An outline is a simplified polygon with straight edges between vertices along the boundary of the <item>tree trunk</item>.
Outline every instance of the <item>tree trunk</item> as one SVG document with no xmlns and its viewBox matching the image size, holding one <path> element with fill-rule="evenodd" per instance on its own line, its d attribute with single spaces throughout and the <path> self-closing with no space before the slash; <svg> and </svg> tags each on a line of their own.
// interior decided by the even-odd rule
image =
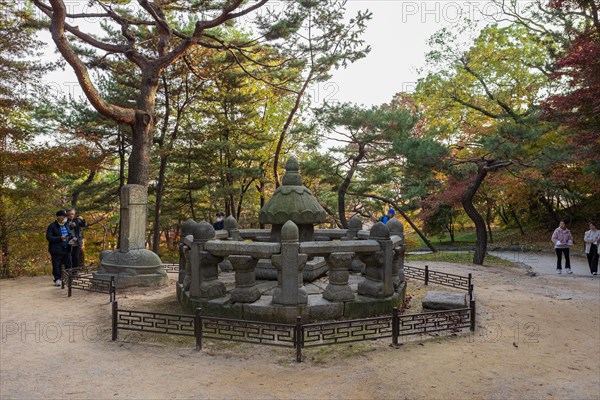
<svg viewBox="0 0 600 400">
<path fill-rule="evenodd" d="M 256 187 L 259 193 L 260 209 L 262 209 L 266 203 L 265 193 L 265 189 L 264 172 L 260 179 L 259 183 Z M 259 225 L 259 229 L 265 229 L 265 224 L 260 223 Z"/>
<path fill-rule="evenodd" d="M 512 205 L 509 205 L 509 208 L 514 219 L 520 231 L 521 235 L 525 235 L 525 233 L 518 217 Z"/>
<path fill-rule="evenodd" d="M 125 135 L 122 127 L 118 127 L 119 147 L 119 187 L 117 193 L 117 197 L 120 197 L 121 188 L 125 185 L 125 157 L 126 159 L 125 150 Z M 118 244 L 120 242 L 121 232 L 121 225 L 119 220 L 118 225 L 118 229 L 116 233 L 116 240 Z"/>
<path fill-rule="evenodd" d="M 487 169 L 480 165 L 476 176 L 472 183 L 468 187 L 461 197 L 461 203 L 466 213 L 475 225 L 476 231 L 476 246 L 473 258 L 473 263 L 479 265 L 483 265 L 484 260 L 487 247 L 487 238 L 486 225 L 484 220 L 473 204 L 474 197 L 486 176 L 488 172 Z"/>
<path fill-rule="evenodd" d="M 190 210 L 192 215 L 192 219 L 196 222 L 196 216 L 194 206 L 193 195 L 191 185 L 191 161 L 188 161 L 188 171 L 187 175 L 188 191 L 188 197 L 190 206 Z M 188 160 L 191 160 L 189 154 L 188 155 Z"/>
<path fill-rule="evenodd" d="M 3 196 L 4 195 L 0 194 L 0 278 L 5 278 L 11 276 L 10 255 L 10 241 L 8 229 L 8 222 L 7 220 Z"/>
<path fill-rule="evenodd" d="M 345 202 L 345 196 L 350 185 L 351 181 L 360 161 L 364 158 L 366 154 L 365 147 L 366 143 L 359 143 L 358 153 L 356 155 L 351 161 L 351 165 L 348 171 L 344 180 L 340 186 L 338 190 L 338 212 L 340 219 L 341 224 L 344 229 L 348 229 L 348 221 L 346 217 Z"/>
<path fill-rule="evenodd" d="M 153 244 L 152 251 L 159 255 L 160 233 L 160 218 L 161 212 L 162 200 L 164 189 L 165 173 L 166 171 L 168 155 L 163 153 L 160 158 L 160 162 L 158 178 L 156 189 L 155 198 L 154 220 L 153 229 Z"/>
<path fill-rule="evenodd" d="M 293 107 L 288 116 L 280 133 L 275 152 L 274 156 L 273 167 L 273 174 L 276 188 L 280 187 L 280 182 L 278 168 L 280 158 L 284 140 L 298 110 L 300 106 L 302 98 L 312 79 L 314 71 L 311 69 L 299 92 L 296 95 L 296 99 Z"/>
<path fill-rule="evenodd" d="M 545 196 L 541 195 L 538 199 L 539 201 L 544 207 L 554 223 L 552 226 L 556 226 L 560 223 L 560 218 L 552 206 L 552 205 Z"/>
<path fill-rule="evenodd" d="M 139 184 L 147 188 L 149 181 L 149 171 L 151 151 L 151 147 L 153 143 L 154 122 L 150 114 L 141 112 L 136 112 L 136 121 L 132 128 L 132 142 L 131 151 L 128 164 L 128 175 L 127 184 Z"/>
<path fill-rule="evenodd" d="M 509 220 L 504 209 L 504 206 L 501 206 L 497 208 L 497 212 L 500 217 L 505 225 L 508 227 L 510 224 Z"/>
<path fill-rule="evenodd" d="M 492 212 L 491 207 L 488 206 L 487 208 L 486 217 L 486 223 L 488 231 L 489 238 L 489 242 L 492 243 L 493 243 L 492 229 L 491 228 Z"/>
</svg>

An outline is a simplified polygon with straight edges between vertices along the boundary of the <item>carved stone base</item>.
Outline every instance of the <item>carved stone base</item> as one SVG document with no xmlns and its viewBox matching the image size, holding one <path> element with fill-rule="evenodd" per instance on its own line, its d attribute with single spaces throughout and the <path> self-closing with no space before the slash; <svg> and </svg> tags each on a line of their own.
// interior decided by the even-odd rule
<svg viewBox="0 0 600 400">
<path fill-rule="evenodd" d="M 332 285 L 328 285 L 323 293 L 323 298 L 330 301 L 337 302 L 350 301 L 355 299 L 355 294 L 348 285 L 344 286 Z"/>
<path fill-rule="evenodd" d="M 100 268 L 98 272 L 94 273 L 94 278 L 105 280 L 110 280 L 111 276 L 115 278 L 115 284 L 117 288 L 138 287 L 158 287 L 168 284 L 168 277 L 162 266 L 162 262 L 158 256 L 150 250 L 144 249 L 139 249 L 126 252 L 122 252 L 118 250 L 110 251 L 105 251 L 100 254 Z"/>
<path fill-rule="evenodd" d="M 303 272 L 303 278 L 304 282 L 311 282 L 326 274 L 328 270 L 328 265 L 323 257 L 315 257 L 315 258 L 306 262 Z"/>
</svg>

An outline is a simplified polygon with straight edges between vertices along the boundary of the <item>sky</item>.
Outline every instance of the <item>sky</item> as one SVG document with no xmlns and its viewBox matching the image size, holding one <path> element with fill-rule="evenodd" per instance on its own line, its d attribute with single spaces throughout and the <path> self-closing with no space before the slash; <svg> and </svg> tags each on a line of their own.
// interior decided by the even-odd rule
<svg viewBox="0 0 600 400">
<path fill-rule="evenodd" d="M 444 27 L 451 27 L 465 17 L 485 23 L 492 20 L 481 15 L 498 13 L 497 7 L 488 1 L 423 0 L 417 1 L 393 0 L 348 0 L 347 6 L 348 16 L 355 15 L 358 10 L 369 10 L 372 14 L 372 18 L 368 23 L 364 39 L 371 47 L 371 51 L 367 56 L 344 69 L 333 71 L 332 79 L 312 86 L 309 90 L 314 106 L 319 106 L 325 101 L 351 102 L 367 106 L 383 104 L 390 101 L 395 93 L 412 91 L 419 76 L 416 69 L 424 66 L 425 55 L 428 50 L 427 41 L 432 34 Z M 69 93 L 78 97 L 83 95 L 73 72 L 68 65 L 64 69 L 52 72 L 45 79 L 56 93 Z M 90 12 L 87 0 L 64 0 L 72 12 Z M 40 35 L 48 44 L 45 55 L 46 59 L 58 59 L 57 53 L 48 33 Z M 278 0 L 270 0 L 271 6 L 276 7 L 284 1 Z M 83 29 L 86 22 L 78 19 L 79 26 Z"/>
</svg>

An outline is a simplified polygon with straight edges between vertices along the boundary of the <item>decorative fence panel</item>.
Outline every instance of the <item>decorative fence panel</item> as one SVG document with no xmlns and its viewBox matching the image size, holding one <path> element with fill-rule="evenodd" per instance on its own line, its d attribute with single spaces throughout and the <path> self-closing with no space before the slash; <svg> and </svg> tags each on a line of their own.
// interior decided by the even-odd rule
<svg viewBox="0 0 600 400">
<path fill-rule="evenodd" d="M 423 280 L 426 286 L 430 283 L 434 283 L 445 286 L 466 290 L 469 291 L 472 279 L 472 275 L 469 273 L 467 277 L 463 276 L 430 270 L 427 264 L 424 269 L 405 265 L 404 270 L 407 277 L 413 278 L 419 280 Z"/>
<path fill-rule="evenodd" d="M 116 300 L 116 289 L 114 279 L 112 276 L 110 280 L 106 280 L 94 278 L 93 273 L 97 270 L 93 267 L 84 267 L 68 269 L 62 268 L 61 273 L 61 288 L 67 287 L 67 296 L 72 297 L 72 289 L 76 289 L 109 294 L 111 303 Z"/>
<path fill-rule="evenodd" d="M 321 346 L 354 342 L 366 340 L 373 340 L 392 337 L 393 333 L 392 320 L 392 316 L 379 317 L 333 322 L 306 324 L 302 326 L 303 332 L 303 347 L 307 348 Z"/>
<path fill-rule="evenodd" d="M 417 336 L 439 332 L 457 333 L 465 329 L 475 330 L 475 298 L 471 275 L 465 277 L 422 269 L 405 266 L 405 274 L 411 277 L 438 284 L 467 290 L 469 295 L 469 307 L 465 308 L 414 314 L 400 315 L 397 308 L 393 309 L 392 315 L 351 320 L 302 324 L 299 316 L 294 324 L 285 324 L 202 316 L 199 308 L 195 315 L 159 313 L 118 309 L 118 303 L 113 300 L 112 331 L 112 340 L 117 340 L 118 330 L 125 330 L 196 337 L 196 349 L 201 350 L 203 339 L 230 341 L 291 348 L 296 348 L 296 359 L 299 363 L 302 358 L 302 348 L 307 348 L 379 339 L 392 338 L 392 345 L 397 347 L 400 337 Z M 82 281 L 81 286 L 87 284 Z"/>
<path fill-rule="evenodd" d="M 167 263 L 162 265 L 166 273 L 178 273 L 179 271 L 179 264 L 171 263 Z"/>
<path fill-rule="evenodd" d="M 201 317 L 202 327 L 202 339 L 222 340 L 275 346 L 282 347 L 295 347 L 296 343 L 295 334 L 295 325 L 242 320 L 210 317 Z"/>
</svg>

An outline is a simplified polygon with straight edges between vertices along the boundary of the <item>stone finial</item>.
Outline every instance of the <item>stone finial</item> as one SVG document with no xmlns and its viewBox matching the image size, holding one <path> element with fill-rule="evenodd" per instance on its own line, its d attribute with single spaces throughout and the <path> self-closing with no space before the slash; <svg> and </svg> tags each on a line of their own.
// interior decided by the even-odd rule
<svg viewBox="0 0 600 400">
<path fill-rule="evenodd" d="M 349 229 L 358 231 L 362 229 L 362 222 L 359 217 L 355 215 L 350 219 L 348 223 Z"/>
<path fill-rule="evenodd" d="M 229 215 L 224 221 L 224 229 L 228 231 L 235 229 L 238 227 L 236 219 L 231 215 Z"/>
<path fill-rule="evenodd" d="M 282 226 L 281 232 L 281 242 L 299 242 L 299 231 L 297 225 L 293 221 L 289 220 Z"/>
<path fill-rule="evenodd" d="M 297 160 L 292 156 L 288 160 L 285 166 L 286 172 L 282 180 L 282 185 L 302 186 L 302 179 L 299 173 L 298 174 L 299 168 L 299 164 Z"/>
<path fill-rule="evenodd" d="M 194 227 L 196 226 L 196 222 L 192 219 L 190 218 L 182 223 L 181 230 L 181 236 L 182 240 L 189 235 L 193 234 Z"/>
<path fill-rule="evenodd" d="M 259 223 L 266 224 L 283 225 L 286 221 L 290 220 L 299 225 L 312 225 L 327 221 L 327 214 L 323 208 L 314 197 L 308 188 L 302 186 L 302 178 L 298 172 L 299 168 L 298 162 L 291 156 L 286 165 L 286 173 L 282 180 L 282 185 L 275 192 L 272 197 L 259 211 Z"/>
<path fill-rule="evenodd" d="M 215 238 L 215 231 L 212 225 L 205 221 L 201 221 L 195 225 L 193 231 L 194 241 L 206 241 Z"/>
<path fill-rule="evenodd" d="M 382 222 L 378 222 L 371 228 L 370 233 L 370 238 L 375 239 L 389 239 L 390 237 L 390 231 L 386 224 L 385 226 Z"/>
<path fill-rule="evenodd" d="M 396 218 L 392 218 L 387 222 L 387 226 L 389 230 L 391 235 L 402 235 L 403 233 L 404 228 L 402 223 L 397 219 Z"/>
</svg>

